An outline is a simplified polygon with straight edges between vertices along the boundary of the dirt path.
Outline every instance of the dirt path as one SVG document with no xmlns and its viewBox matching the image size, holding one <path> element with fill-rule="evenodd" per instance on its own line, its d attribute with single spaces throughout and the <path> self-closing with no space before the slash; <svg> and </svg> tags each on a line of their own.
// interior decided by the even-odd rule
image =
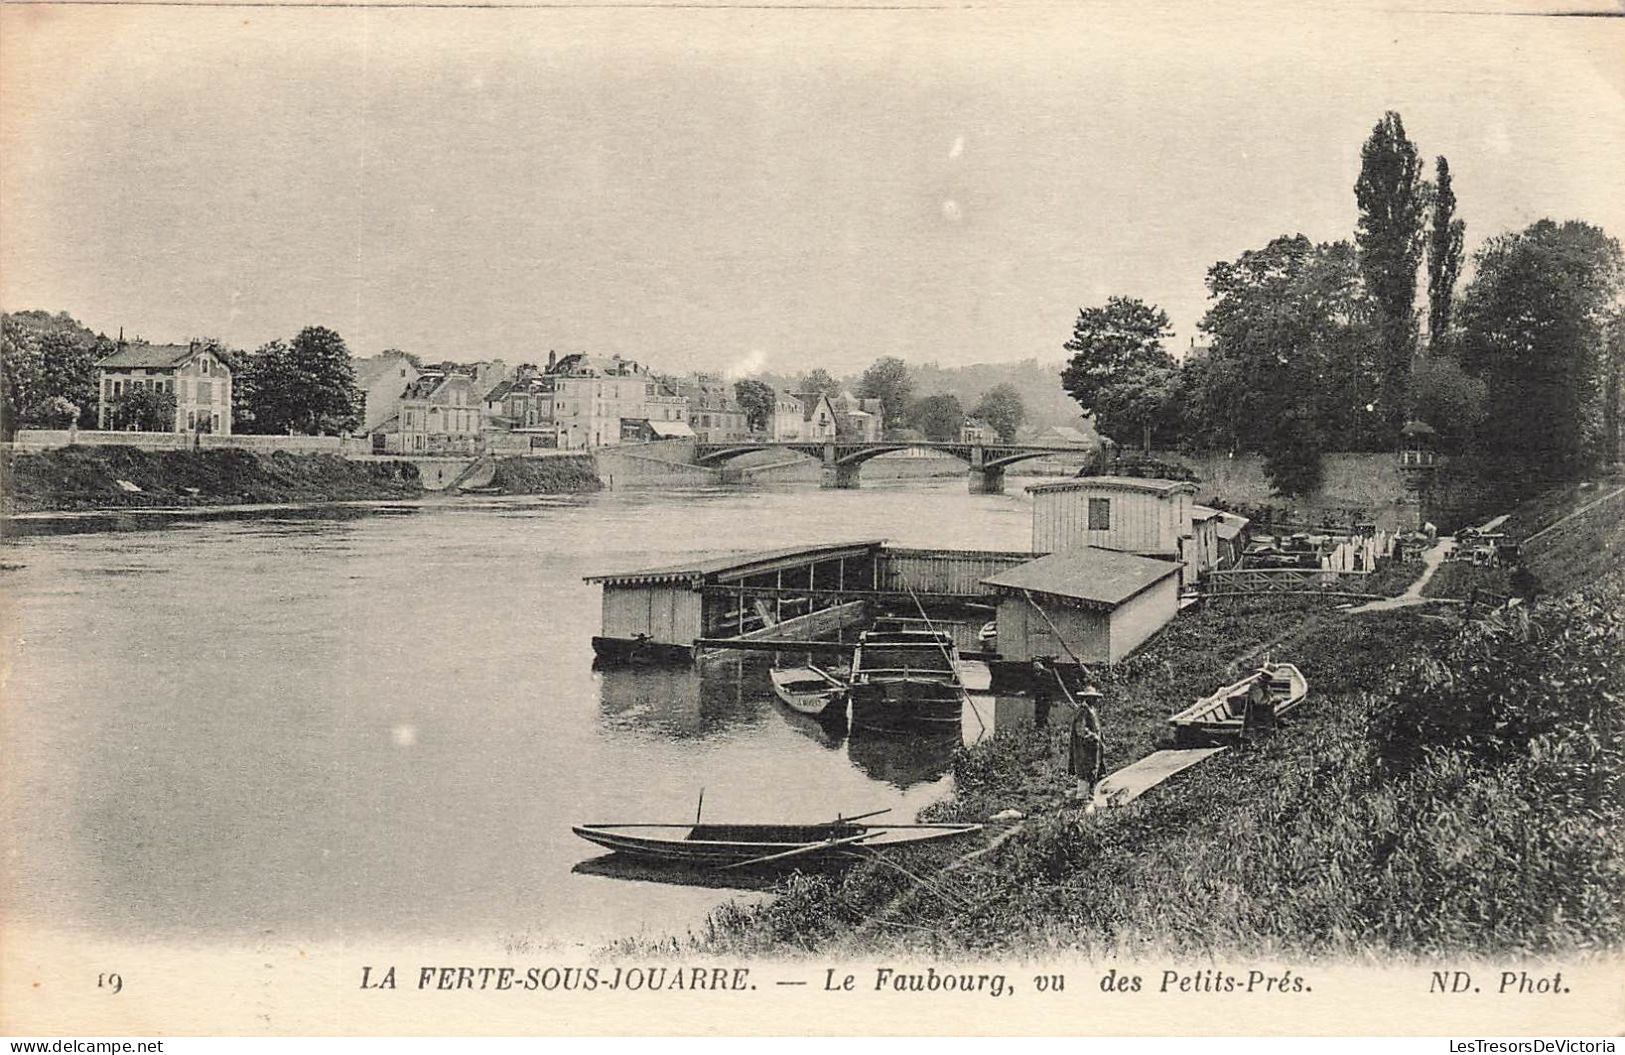
<svg viewBox="0 0 1625 1055">
<path fill-rule="evenodd" d="M 1454 538 L 1446 538 L 1438 541 L 1423 554 L 1424 570 L 1417 580 L 1399 596 L 1371 602 L 1349 610 L 1348 614 L 1358 614 L 1374 611 L 1388 610 L 1428 603 L 1438 603 L 1441 599 L 1423 597 L 1423 590 L 1456 545 Z"/>
</svg>

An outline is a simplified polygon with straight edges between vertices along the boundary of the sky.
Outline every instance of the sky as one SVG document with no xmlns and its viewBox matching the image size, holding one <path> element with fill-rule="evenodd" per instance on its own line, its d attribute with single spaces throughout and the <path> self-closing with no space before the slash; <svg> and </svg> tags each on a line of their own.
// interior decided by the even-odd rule
<svg viewBox="0 0 1625 1055">
<path fill-rule="evenodd" d="M 1058 358 L 1079 308 L 1121 293 L 1162 305 L 1186 347 L 1206 306 L 1205 270 L 1284 233 L 1328 240 L 1352 236 L 1360 145 L 1385 110 L 1397 109 L 1424 156 L 1448 155 L 1469 247 L 1543 217 L 1587 220 L 1625 237 L 1625 19 L 1524 16 L 1236 5 L 969 6 L 909 9 L 114 7 L 0 6 L 0 307 L 65 310 L 96 330 L 171 342 L 208 334 L 247 349 L 318 323 L 339 331 L 359 356 L 396 346 L 431 359 L 544 361 L 548 350 L 623 354 L 668 370 L 855 371 L 882 354 L 941 365 Z"/>
</svg>

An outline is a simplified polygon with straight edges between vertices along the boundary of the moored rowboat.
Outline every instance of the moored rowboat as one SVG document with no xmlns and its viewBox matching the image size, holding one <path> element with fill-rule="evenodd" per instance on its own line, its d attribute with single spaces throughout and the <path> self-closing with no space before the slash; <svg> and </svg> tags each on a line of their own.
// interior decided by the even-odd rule
<svg viewBox="0 0 1625 1055">
<path fill-rule="evenodd" d="M 809 664 L 804 667 L 772 669 L 769 674 L 776 695 L 793 709 L 804 714 L 821 715 L 832 703 L 845 699 L 847 688 L 846 684 L 820 668 Z"/>
<path fill-rule="evenodd" d="M 1221 742 L 1241 734 L 1247 727 L 1249 705 L 1254 709 L 1254 721 L 1265 724 L 1281 718 L 1301 703 L 1308 691 L 1307 680 L 1298 668 L 1292 664 L 1266 662 L 1258 671 L 1202 699 L 1168 719 L 1177 745 L 1186 746 Z"/>
<path fill-rule="evenodd" d="M 872 824 L 836 822 L 824 824 L 590 824 L 574 826 L 572 830 L 583 839 L 617 852 L 644 859 L 724 868 L 782 862 L 787 866 L 851 857 L 858 848 L 876 849 L 928 842 L 963 835 L 981 829 L 981 824 Z"/>
</svg>

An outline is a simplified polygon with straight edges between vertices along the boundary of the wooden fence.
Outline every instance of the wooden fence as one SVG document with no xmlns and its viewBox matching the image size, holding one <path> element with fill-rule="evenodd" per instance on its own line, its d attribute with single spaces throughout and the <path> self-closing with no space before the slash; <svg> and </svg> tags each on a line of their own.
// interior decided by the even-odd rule
<svg viewBox="0 0 1625 1055">
<path fill-rule="evenodd" d="M 1366 585 L 1370 573 L 1362 571 L 1337 571 L 1326 569 L 1294 568 L 1258 568 L 1211 571 L 1203 582 L 1202 591 L 1209 598 L 1270 595 L 1368 596 L 1369 592 Z"/>
</svg>

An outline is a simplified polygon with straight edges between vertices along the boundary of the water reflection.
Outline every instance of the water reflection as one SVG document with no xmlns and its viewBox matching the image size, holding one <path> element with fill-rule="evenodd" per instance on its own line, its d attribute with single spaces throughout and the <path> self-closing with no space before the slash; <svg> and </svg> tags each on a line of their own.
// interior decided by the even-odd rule
<svg viewBox="0 0 1625 1055">
<path fill-rule="evenodd" d="M 757 723 L 763 719 L 763 701 L 758 686 L 747 687 L 744 666 L 736 662 L 714 662 L 703 665 L 641 666 L 599 670 L 600 709 L 605 725 L 612 729 L 631 730 L 681 740 L 719 736 L 737 726 Z"/>
<path fill-rule="evenodd" d="M 885 732 L 863 728 L 852 728 L 848 741 L 848 755 L 853 765 L 871 779 L 889 784 L 901 790 L 938 780 L 950 772 L 954 755 L 962 745 L 961 732 L 957 729 L 944 732 L 932 731 Z"/>
</svg>

